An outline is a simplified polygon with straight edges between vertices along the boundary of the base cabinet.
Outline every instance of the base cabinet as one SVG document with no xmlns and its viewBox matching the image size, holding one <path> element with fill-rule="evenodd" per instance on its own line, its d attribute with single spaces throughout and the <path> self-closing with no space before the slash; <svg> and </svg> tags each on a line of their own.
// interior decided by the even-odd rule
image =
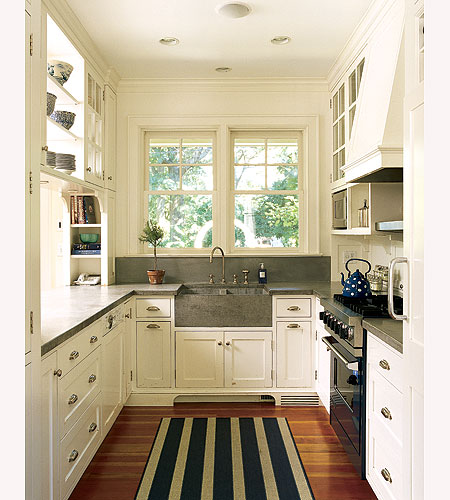
<svg viewBox="0 0 450 500">
<path fill-rule="evenodd" d="M 103 337 L 102 344 L 102 395 L 103 399 L 102 410 L 102 426 L 104 435 L 106 435 L 122 408 L 123 369 L 124 339 L 125 323 L 122 322 Z"/>
<path fill-rule="evenodd" d="M 208 332 L 185 332 L 176 331 L 176 386 L 188 388 L 200 387 L 209 388 L 272 387 L 272 331 L 260 332 Z"/>
<path fill-rule="evenodd" d="M 139 321 L 137 324 L 137 387 L 142 388 L 166 388 L 171 386 L 171 380 L 170 345 L 171 347 L 170 334 L 171 330 L 169 321 L 143 322 Z"/>
<path fill-rule="evenodd" d="M 317 392 L 322 403 L 330 414 L 330 360 L 330 352 L 322 340 L 323 337 L 328 336 L 328 333 L 323 329 L 319 327 L 316 328 L 317 337 Z"/>
<path fill-rule="evenodd" d="M 313 354 L 312 350 L 311 325 L 311 321 L 278 321 L 276 324 L 276 332 L 277 338 L 276 342 L 277 360 L 277 387 L 311 387 L 312 383 L 312 364 Z"/>
</svg>

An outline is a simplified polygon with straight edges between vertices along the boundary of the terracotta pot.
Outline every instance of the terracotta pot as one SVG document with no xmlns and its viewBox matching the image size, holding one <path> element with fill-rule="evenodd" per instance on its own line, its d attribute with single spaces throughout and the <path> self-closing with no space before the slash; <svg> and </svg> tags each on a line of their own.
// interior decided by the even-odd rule
<svg viewBox="0 0 450 500">
<path fill-rule="evenodd" d="M 163 282 L 164 277 L 165 273 L 165 270 L 148 270 L 147 273 L 150 284 L 162 284 Z"/>
</svg>

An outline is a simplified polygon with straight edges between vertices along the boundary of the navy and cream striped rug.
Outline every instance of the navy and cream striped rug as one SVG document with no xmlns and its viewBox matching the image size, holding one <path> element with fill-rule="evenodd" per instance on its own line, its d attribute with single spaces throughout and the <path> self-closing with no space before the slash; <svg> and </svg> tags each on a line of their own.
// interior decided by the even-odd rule
<svg viewBox="0 0 450 500">
<path fill-rule="evenodd" d="M 161 422 L 141 480 L 135 500 L 310 500 L 314 499 L 292 436 L 286 418 L 163 418 Z"/>
</svg>

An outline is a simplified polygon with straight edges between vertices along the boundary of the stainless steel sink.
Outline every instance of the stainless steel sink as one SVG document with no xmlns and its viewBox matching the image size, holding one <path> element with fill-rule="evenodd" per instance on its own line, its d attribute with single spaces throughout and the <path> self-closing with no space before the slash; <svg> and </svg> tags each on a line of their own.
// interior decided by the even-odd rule
<svg viewBox="0 0 450 500">
<path fill-rule="evenodd" d="M 264 288 L 264 285 L 254 284 L 193 284 L 184 284 L 175 297 L 175 327 L 259 327 L 272 325 L 272 298 Z"/>
<path fill-rule="evenodd" d="M 178 293 L 181 295 L 211 295 L 215 296 L 220 295 L 266 295 L 269 293 L 264 289 L 264 285 L 254 284 L 245 285 L 243 284 L 207 284 L 203 285 L 193 284 L 184 284 Z"/>
</svg>

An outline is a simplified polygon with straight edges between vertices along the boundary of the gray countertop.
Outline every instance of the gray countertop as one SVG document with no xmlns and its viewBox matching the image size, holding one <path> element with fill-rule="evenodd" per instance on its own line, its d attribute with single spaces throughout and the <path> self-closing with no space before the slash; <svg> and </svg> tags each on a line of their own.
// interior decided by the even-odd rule
<svg viewBox="0 0 450 500">
<path fill-rule="evenodd" d="M 172 284 L 152 285 L 143 283 L 122 285 L 65 287 L 43 292 L 41 299 L 41 354 L 44 355 L 95 321 L 121 303 L 134 295 L 177 295 L 182 284 Z M 315 295 L 321 298 L 332 297 L 334 293 L 342 292 L 342 286 L 339 282 L 317 281 L 309 282 L 295 282 L 269 283 L 264 287 L 272 295 L 290 295 L 294 294 L 305 295 Z M 384 341 L 402 353 L 401 322 L 388 319 L 368 319 L 363 322 L 363 326 Z"/>
<path fill-rule="evenodd" d="M 403 322 L 387 318 L 366 318 L 362 324 L 364 328 L 401 353 L 403 353 Z"/>
</svg>

